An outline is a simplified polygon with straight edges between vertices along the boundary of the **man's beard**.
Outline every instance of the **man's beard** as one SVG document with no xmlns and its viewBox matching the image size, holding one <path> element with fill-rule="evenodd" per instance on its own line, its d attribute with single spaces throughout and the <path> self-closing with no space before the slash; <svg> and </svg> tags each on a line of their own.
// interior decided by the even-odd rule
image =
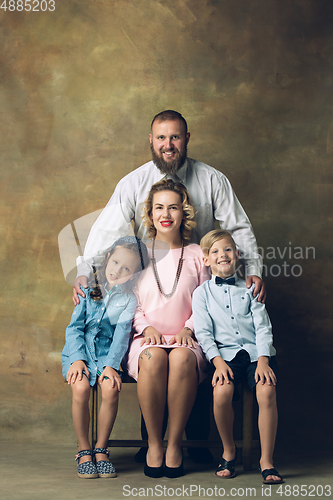
<svg viewBox="0 0 333 500">
<path fill-rule="evenodd" d="M 187 145 L 185 144 L 184 148 L 181 152 L 176 148 L 171 149 L 170 151 L 176 151 L 177 155 L 175 159 L 171 161 L 166 161 L 159 155 L 155 152 L 152 141 L 150 144 L 151 149 L 153 162 L 162 174 L 167 174 L 172 175 L 176 174 L 179 169 L 183 166 L 186 160 L 187 156 Z"/>
</svg>

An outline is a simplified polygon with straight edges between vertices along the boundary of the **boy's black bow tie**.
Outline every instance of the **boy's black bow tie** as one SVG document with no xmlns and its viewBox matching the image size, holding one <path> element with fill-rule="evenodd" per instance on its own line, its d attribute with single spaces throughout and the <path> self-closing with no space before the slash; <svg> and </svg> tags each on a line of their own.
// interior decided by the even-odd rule
<svg viewBox="0 0 333 500">
<path fill-rule="evenodd" d="M 215 282 L 216 284 L 222 286 L 220 285 L 226 284 L 231 285 L 235 285 L 235 278 L 233 277 L 231 277 L 224 279 L 218 276 L 215 277 Z"/>
</svg>

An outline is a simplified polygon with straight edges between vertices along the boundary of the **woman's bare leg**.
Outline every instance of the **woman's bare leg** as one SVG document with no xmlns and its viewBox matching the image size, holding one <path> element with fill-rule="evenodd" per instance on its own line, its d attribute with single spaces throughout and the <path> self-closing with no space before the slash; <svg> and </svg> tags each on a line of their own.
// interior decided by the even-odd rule
<svg viewBox="0 0 333 500">
<path fill-rule="evenodd" d="M 86 376 L 83 376 L 81 381 L 77 379 L 75 383 L 71 384 L 72 392 L 72 416 L 75 430 L 78 442 L 78 451 L 91 449 L 91 447 L 89 440 L 89 428 L 90 416 L 89 409 L 90 387 L 89 382 Z M 80 464 L 92 460 L 91 456 L 84 456 L 80 458 Z"/>
<path fill-rule="evenodd" d="M 188 348 L 180 348 L 173 348 L 169 354 L 168 398 L 169 422 L 169 426 L 168 445 L 166 453 L 166 464 L 168 467 L 175 468 L 180 466 L 182 462 L 182 452 L 181 447 L 182 439 L 185 427 L 196 397 L 198 379 L 196 357 L 194 353 Z"/>
<path fill-rule="evenodd" d="M 137 385 L 138 398 L 147 429 L 148 437 L 148 450 L 146 459 L 148 467 L 160 467 L 163 461 L 163 453 L 162 430 L 164 413 L 166 400 L 168 365 L 168 354 L 165 349 L 157 347 L 149 347 L 140 354 L 139 361 L 139 369 Z"/>
</svg>

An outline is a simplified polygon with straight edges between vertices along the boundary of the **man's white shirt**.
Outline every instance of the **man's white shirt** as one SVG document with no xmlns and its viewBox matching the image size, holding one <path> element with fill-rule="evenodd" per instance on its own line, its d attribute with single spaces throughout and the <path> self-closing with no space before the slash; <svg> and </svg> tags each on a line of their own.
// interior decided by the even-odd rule
<svg viewBox="0 0 333 500">
<path fill-rule="evenodd" d="M 235 194 L 229 181 L 224 174 L 210 166 L 195 160 L 187 158 L 186 162 L 178 171 L 176 176 L 162 174 L 151 160 L 130 173 L 119 181 L 110 200 L 92 227 L 85 247 L 84 255 L 77 258 L 78 276 L 82 275 L 89 276 L 91 272 L 91 265 L 100 263 L 107 249 L 121 236 L 132 234 L 133 230 L 131 222 L 134 222 L 134 233 L 145 242 L 149 240 L 147 231 L 143 224 L 142 215 L 143 205 L 153 184 L 165 178 L 171 178 L 176 181 L 180 181 L 186 186 L 196 213 L 195 219 L 198 226 L 191 231 L 191 242 L 199 243 L 201 238 L 209 231 L 215 228 L 215 219 L 219 224 L 220 228 L 230 231 L 235 241 L 246 268 L 246 275 L 256 275 L 261 277 L 262 261 L 250 221 Z"/>
</svg>

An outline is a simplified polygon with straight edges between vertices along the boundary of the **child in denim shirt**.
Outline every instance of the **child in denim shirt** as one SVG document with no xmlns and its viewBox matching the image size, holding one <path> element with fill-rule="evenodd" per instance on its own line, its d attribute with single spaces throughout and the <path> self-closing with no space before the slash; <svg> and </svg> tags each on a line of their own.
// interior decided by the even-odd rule
<svg viewBox="0 0 333 500">
<path fill-rule="evenodd" d="M 117 240 L 108 251 L 101 266 L 94 272 L 95 284 L 85 291 L 85 296 L 75 308 L 69 325 L 66 330 L 66 341 L 62 354 L 63 376 L 71 387 L 73 395 L 72 412 L 74 425 L 77 436 L 79 452 L 76 459 L 80 461 L 78 468 L 78 474 L 80 478 L 116 477 L 115 469 L 108 459 L 107 444 L 117 413 L 119 394 L 121 388 L 120 365 L 128 347 L 131 328 L 137 301 L 132 289 L 136 275 L 147 265 L 148 259 L 146 246 L 135 236 L 125 236 Z M 90 389 L 97 381 L 101 388 L 102 400 L 98 420 L 98 439 L 95 450 L 91 451 L 89 440 L 89 405 Z"/>
</svg>

